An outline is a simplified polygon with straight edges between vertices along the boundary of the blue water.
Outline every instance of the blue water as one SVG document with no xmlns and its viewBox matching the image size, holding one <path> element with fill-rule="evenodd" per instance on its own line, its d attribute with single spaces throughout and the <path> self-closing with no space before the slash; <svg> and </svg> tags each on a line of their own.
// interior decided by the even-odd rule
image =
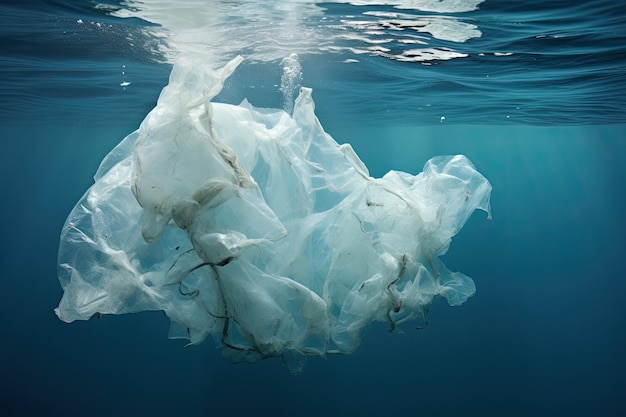
<svg viewBox="0 0 626 417">
<path fill-rule="evenodd" d="M 2 322 L 0 416 L 184 416 L 225 415 L 356 416 L 395 415 L 434 416 L 616 416 L 626 414 L 626 308 L 623 301 L 626 288 L 622 263 L 626 249 L 626 99 L 626 6 L 614 1 L 483 1 L 476 9 L 450 12 L 340 3 L 240 2 L 209 2 L 221 18 L 206 23 L 212 35 L 193 45 L 172 35 L 186 27 L 173 22 L 209 19 L 213 13 L 186 13 L 164 2 L 166 14 L 119 2 L 4 0 L 0 5 L 0 104 L 3 237 L 0 250 L 0 315 Z M 415 173 L 434 155 L 464 153 L 492 183 L 492 222 L 477 212 L 454 240 L 443 262 L 475 279 L 478 293 L 461 307 L 450 308 L 441 300 L 431 307 L 428 327 L 418 331 L 407 325 L 403 334 L 390 334 L 384 326 L 374 326 L 354 355 L 310 359 L 303 373 L 292 377 L 277 359 L 250 365 L 233 365 L 223 361 L 210 340 L 193 348 L 166 338 L 169 322 L 161 313 L 112 316 L 67 325 L 53 315 L 62 293 L 55 274 L 59 232 L 68 213 L 90 184 L 99 162 L 127 134 L 134 130 L 152 107 L 167 79 L 176 50 L 193 47 L 211 49 L 217 62 L 241 53 L 247 58 L 226 85 L 218 100 L 237 104 L 246 96 L 255 106 L 282 107 L 280 59 L 295 51 L 302 68 L 302 85 L 313 87 L 317 113 L 324 128 L 340 142 L 350 142 L 375 177 L 393 169 Z"/>
</svg>

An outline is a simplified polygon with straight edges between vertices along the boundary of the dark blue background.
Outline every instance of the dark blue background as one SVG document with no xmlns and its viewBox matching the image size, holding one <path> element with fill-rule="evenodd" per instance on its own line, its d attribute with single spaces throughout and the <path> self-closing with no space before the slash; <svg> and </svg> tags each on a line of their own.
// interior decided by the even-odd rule
<svg viewBox="0 0 626 417">
<path fill-rule="evenodd" d="M 450 308 L 440 299 L 431 310 L 429 327 L 418 331 L 408 324 L 401 335 L 387 333 L 386 327 L 375 324 L 358 351 L 348 356 L 310 359 L 303 373 L 293 377 L 278 359 L 250 365 L 232 365 L 223 361 L 210 340 L 194 348 L 166 338 L 169 324 L 164 314 L 155 312 L 65 324 L 52 313 L 63 293 L 55 276 L 59 232 L 68 213 L 88 186 L 99 162 L 125 135 L 134 130 L 151 107 L 166 80 L 168 67 L 138 60 L 128 62 L 107 54 L 77 61 L 48 56 L 47 79 L 39 71 L 1 80 L 2 94 L 0 170 L 1 185 L 0 215 L 4 228 L 0 242 L 0 323 L 3 334 L 0 343 L 0 416 L 183 416 L 225 415 L 356 416 L 399 415 L 432 416 L 591 416 L 626 415 L 626 324 L 624 256 L 626 252 L 626 124 L 574 126 L 474 125 L 437 124 L 408 127 L 390 123 L 363 127 L 355 109 L 347 111 L 332 104 L 342 88 L 331 89 L 304 66 L 304 85 L 312 85 L 322 125 L 339 141 L 351 143 L 376 177 L 393 168 L 416 173 L 432 155 L 465 153 L 493 184 L 493 221 L 487 221 L 483 212 L 475 214 L 456 238 L 443 260 L 451 270 L 459 270 L 476 279 L 478 293 L 461 307 Z M 135 83 L 125 91 L 118 88 L 121 63 L 126 63 Z M 12 50 L 2 58 L 7 62 L 28 61 L 33 55 Z M 90 71 L 85 62 L 98 62 L 102 72 Z M 50 1 L 47 16 L 54 16 L 55 3 Z M 89 90 L 82 99 L 77 84 Z M 68 68 L 86 71 L 68 75 Z"/>
</svg>

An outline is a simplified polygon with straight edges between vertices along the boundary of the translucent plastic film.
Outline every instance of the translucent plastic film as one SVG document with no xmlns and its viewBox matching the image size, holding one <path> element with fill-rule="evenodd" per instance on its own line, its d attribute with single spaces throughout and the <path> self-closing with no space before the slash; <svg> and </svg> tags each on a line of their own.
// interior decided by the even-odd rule
<svg viewBox="0 0 626 417">
<path fill-rule="evenodd" d="M 59 278 L 65 294 L 55 312 L 63 321 L 85 320 L 96 314 L 118 314 L 162 309 L 172 321 L 171 337 L 188 338 L 193 345 L 211 335 L 229 360 L 251 362 L 270 356 L 282 356 L 292 371 L 299 371 L 305 356 L 354 352 L 372 321 L 387 322 L 392 329 L 404 322 L 426 318 L 426 310 L 436 296 L 444 297 L 452 306 L 461 304 L 476 291 L 473 280 L 461 273 L 448 271 L 438 258 L 475 209 L 489 210 L 490 184 L 463 155 L 432 158 L 417 176 L 392 170 L 382 178 L 372 178 L 349 144 L 339 145 L 325 132 L 316 117 L 310 89 L 301 88 L 291 115 L 282 110 L 253 108 L 246 100 L 238 106 L 210 102 L 242 59 L 238 57 L 217 72 L 190 60 L 178 60 L 156 106 L 136 131 L 128 136 L 103 160 L 94 183 L 71 212 L 62 231 L 59 255 Z"/>
</svg>

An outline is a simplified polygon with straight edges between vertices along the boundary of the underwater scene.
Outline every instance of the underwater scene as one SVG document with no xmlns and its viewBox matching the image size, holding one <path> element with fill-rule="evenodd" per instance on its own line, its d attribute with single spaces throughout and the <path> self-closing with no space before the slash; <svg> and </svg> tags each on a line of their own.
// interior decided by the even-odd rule
<svg viewBox="0 0 626 417">
<path fill-rule="evenodd" d="M 0 111 L 4 233 L 0 255 L 3 330 L 1 416 L 209 416 L 213 415 L 344 416 L 618 416 L 626 413 L 626 322 L 624 257 L 626 244 L 626 5 L 613 1 L 386 0 L 133 0 L 101 2 L 89 0 L 4 0 L 0 5 Z"/>
</svg>

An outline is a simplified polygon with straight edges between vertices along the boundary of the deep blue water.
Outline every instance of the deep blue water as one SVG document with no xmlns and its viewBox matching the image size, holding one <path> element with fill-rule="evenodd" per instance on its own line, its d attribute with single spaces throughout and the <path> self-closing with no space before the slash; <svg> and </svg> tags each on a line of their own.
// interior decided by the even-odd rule
<svg viewBox="0 0 626 417">
<path fill-rule="evenodd" d="M 229 415 L 368 416 L 394 414 L 421 416 L 616 416 L 625 414 L 626 282 L 622 264 L 626 250 L 626 99 L 626 7 L 615 1 L 484 1 L 471 10 L 439 11 L 341 3 L 199 2 L 185 11 L 165 2 L 144 1 L 146 5 L 73 1 L 4 1 L 0 5 L 0 94 L 2 213 L 5 231 L 0 252 L 0 315 L 4 332 L 1 351 L 0 415 L 129 416 Z M 282 107 L 280 60 L 292 52 L 299 54 L 303 85 L 312 87 L 321 124 L 339 142 L 350 142 L 375 177 L 393 169 L 415 173 L 434 155 L 464 153 L 493 184 L 491 222 L 477 212 L 460 232 L 443 258 L 450 269 L 462 271 L 476 280 L 477 294 L 460 307 L 450 307 L 440 300 L 431 308 L 428 328 L 418 331 L 407 325 L 404 335 L 390 334 L 384 326 L 374 326 L 354 355 L 310 359 L 303 373 L 292 377 L 278 359 L 250 365 L 232 365 L 223 360 L 211 341 L 186 349 L 183 342 L 167 339 L 169 320 L 159 312 L 107 317 L 67 325 L 52 313 L 63 293 L 55 275 L 59 233 L 67 215 L 91 182 L 99 162 L 123 137 L 138 127 L 165 84 L 176 52 L 196 48 L 210 52 L 217 63 L 240 53 L 247 59 L 228 82 L 217 100 L 238 104 L 245 96 L 256 106 Z M 202 41 L 183 36 L 187 27 L 204 27 Z"/>
</svg>

